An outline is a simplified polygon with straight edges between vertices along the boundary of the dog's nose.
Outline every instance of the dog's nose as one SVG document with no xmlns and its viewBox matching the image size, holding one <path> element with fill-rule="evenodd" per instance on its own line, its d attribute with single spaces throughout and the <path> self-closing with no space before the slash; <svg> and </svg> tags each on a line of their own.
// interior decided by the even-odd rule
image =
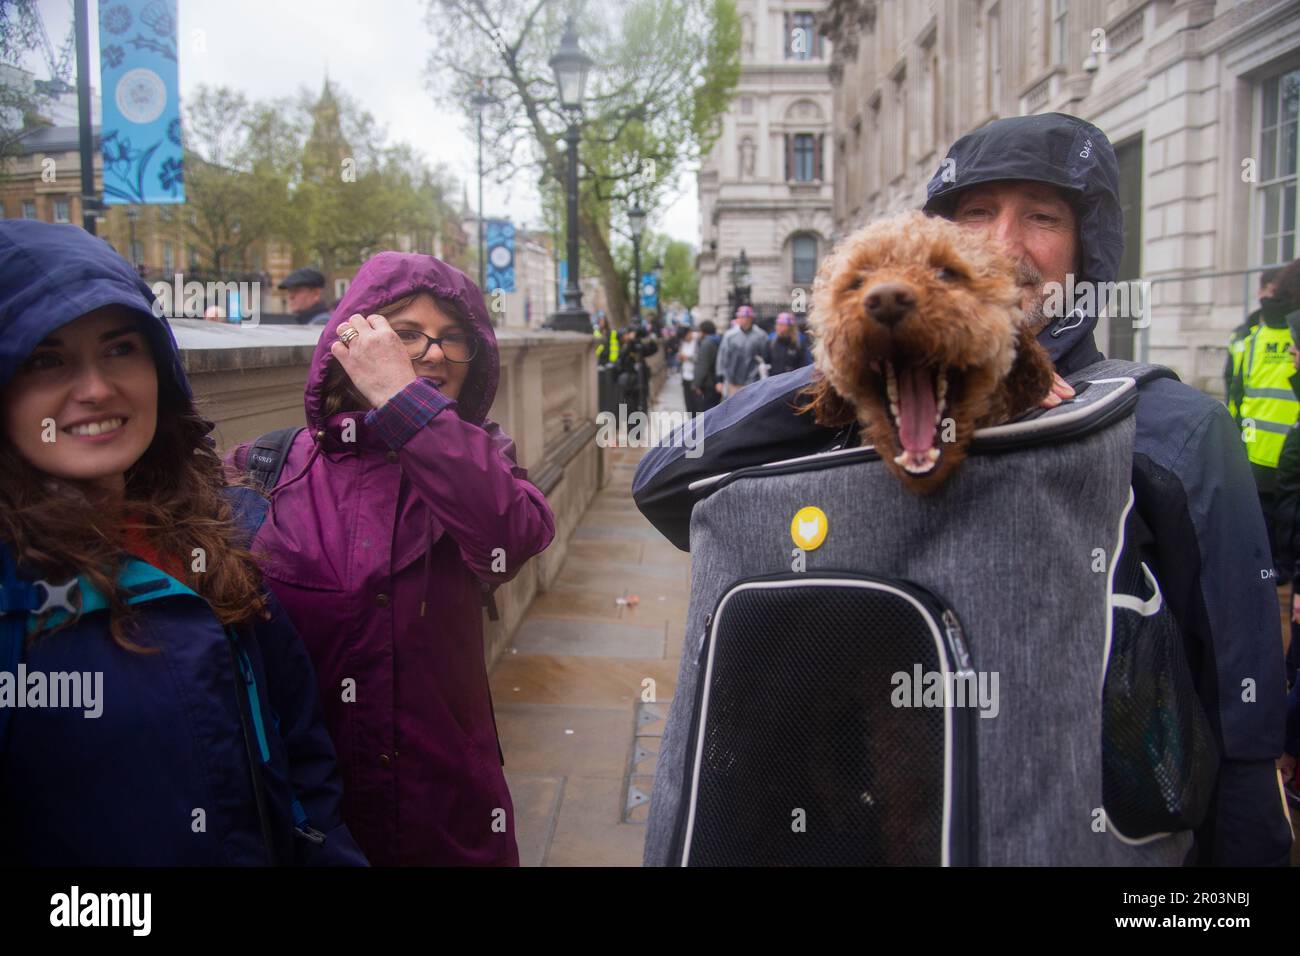
<svg viewBox="0 0 1300 956">
<path fill-rule="evenodd" d="M 879 322 L 892 326 L 898 323 L 916 304 L 915 295 L 908 287 L 900 283 L 885 283 L 870 288 L 865 299 L 865 306 L 869 314 Z"/>
</svg>

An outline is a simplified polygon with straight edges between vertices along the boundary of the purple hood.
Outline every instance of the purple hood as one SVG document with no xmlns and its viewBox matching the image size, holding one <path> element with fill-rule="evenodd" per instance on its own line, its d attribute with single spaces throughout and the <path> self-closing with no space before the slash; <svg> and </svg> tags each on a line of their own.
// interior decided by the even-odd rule
<svg viewBox="0 0 1300 956">
<path fill-rule="evenodd" d="M 382 252 L 372 257 L 360 268 L 343 298 L 336 306 L 318 341 L 309 373 L 305 397 L 306 419 L 313 431 L 324 427 L 322 408 L 324 383 L 330 365 L 336 361 L 330 351 L 338 326 L 356 313 L 367 315 L 390 302 L 421 290 L 455 303 L 470 319 L 473 332 L 481 340 L 479 349 L 457 403 L 457 412 L 463 420 L 479 425 L 484 422 L 494 399 L 499 379 L 499 361 L 496 339 L 483 296 L 475 284 L 460 270 L 432 256 L 412 253 Z"/>
</svg>

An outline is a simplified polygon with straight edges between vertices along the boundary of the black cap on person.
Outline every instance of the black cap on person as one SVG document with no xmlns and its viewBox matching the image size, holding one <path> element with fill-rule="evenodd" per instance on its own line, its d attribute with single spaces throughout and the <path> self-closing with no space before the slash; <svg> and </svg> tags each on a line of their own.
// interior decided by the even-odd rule
<svg viewBox="0 0 1300 956">
<path fill-rule="evenodd" d="M 277 286 L 280 290 L 303 287 L 318 288 L 323 288 L 325 283 L 324 276 L 318 270 L 307 267 L 294 270 Z"/>
</svg>

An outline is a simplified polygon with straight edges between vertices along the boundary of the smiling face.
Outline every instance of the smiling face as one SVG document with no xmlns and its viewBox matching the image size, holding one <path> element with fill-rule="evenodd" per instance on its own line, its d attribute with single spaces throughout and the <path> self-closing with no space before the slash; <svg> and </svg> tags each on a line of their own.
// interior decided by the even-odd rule
<svg viewBox="0 0 1300 956">
<path fill-rule="evenodd" d="M 125 492 L 125 472 L 140 459 L 153 441 L 157 425 L 158 377 L 150 348 L 140 328 L 141 319 L 124 307 L 112 306 L 91 312 L 59 328 L 39 343 L 3 391 L 3 436 L 28 463 L 47 474 L 119 497 Z"/>
<path fill-rule="evenodd" d="M 979 232 L 996 240 L 1015 265 L 1015 279 L 1021 291 L 1021 307 L 1030 320 L 1031 327 L 1036 333 L 1047 323 L 1042 314 L 1043 284 L 1051 281 L 1064 285 L 1067 273 L 1075 271 L 1078 257 L 1077 222 L 1073 208 L 1060 190 L 1050 185 L 1021 181 L 1004 181 L 973 186 L 959 194 L 951 219 L 964 228 Z"/>
<path fill-rule="evenodd" d="M 413 330 L 435 338 L 458 334 L 473 338 L 473 332 L 437 305 L 431 296 L 421 293 L 406 306 L 386 316 L 394 332 Z M 458 398 L 466 382 L 472 363 L 450 361 L 440 345 L 430 343 L 422 358 L 412 362 L 415 374 L 430 380 L 447 398 Z"/>
</svg>

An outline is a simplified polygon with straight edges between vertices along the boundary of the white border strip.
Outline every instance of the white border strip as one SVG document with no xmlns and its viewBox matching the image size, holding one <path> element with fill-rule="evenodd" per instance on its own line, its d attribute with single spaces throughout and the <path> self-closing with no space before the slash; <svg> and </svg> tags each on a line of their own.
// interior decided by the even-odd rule
<svg viewBox="0 0 1300 956">
<path fill-rule="evenodd" d="M 1120 383 L 1121 387 L 1114 389 L 1095 402 L 1080 402 L 1076 408 L 1031 420 L 977 429 L 972 439 L 986 437 L 1001 438 L 1025 435 L 1073 423 L 1096 414 L 1098 410 L 1119 401 L 1120 397 L 1137 388 L 1136 381 L 1130 377 L 1089 380 L 1089 384 L 1107 384 Z M 859 446 L 852 448 L 840 449 L 771 462 L 758 463 L 758 467 L 776 467 L 804 462 L 832 460 L 836 457 L 861 451 L 872 446 Z M 695 492 L 720 482 L 734 473 L 730 471 L 694 480 L 688 486 L 688 491 Z"/>
</svg>

